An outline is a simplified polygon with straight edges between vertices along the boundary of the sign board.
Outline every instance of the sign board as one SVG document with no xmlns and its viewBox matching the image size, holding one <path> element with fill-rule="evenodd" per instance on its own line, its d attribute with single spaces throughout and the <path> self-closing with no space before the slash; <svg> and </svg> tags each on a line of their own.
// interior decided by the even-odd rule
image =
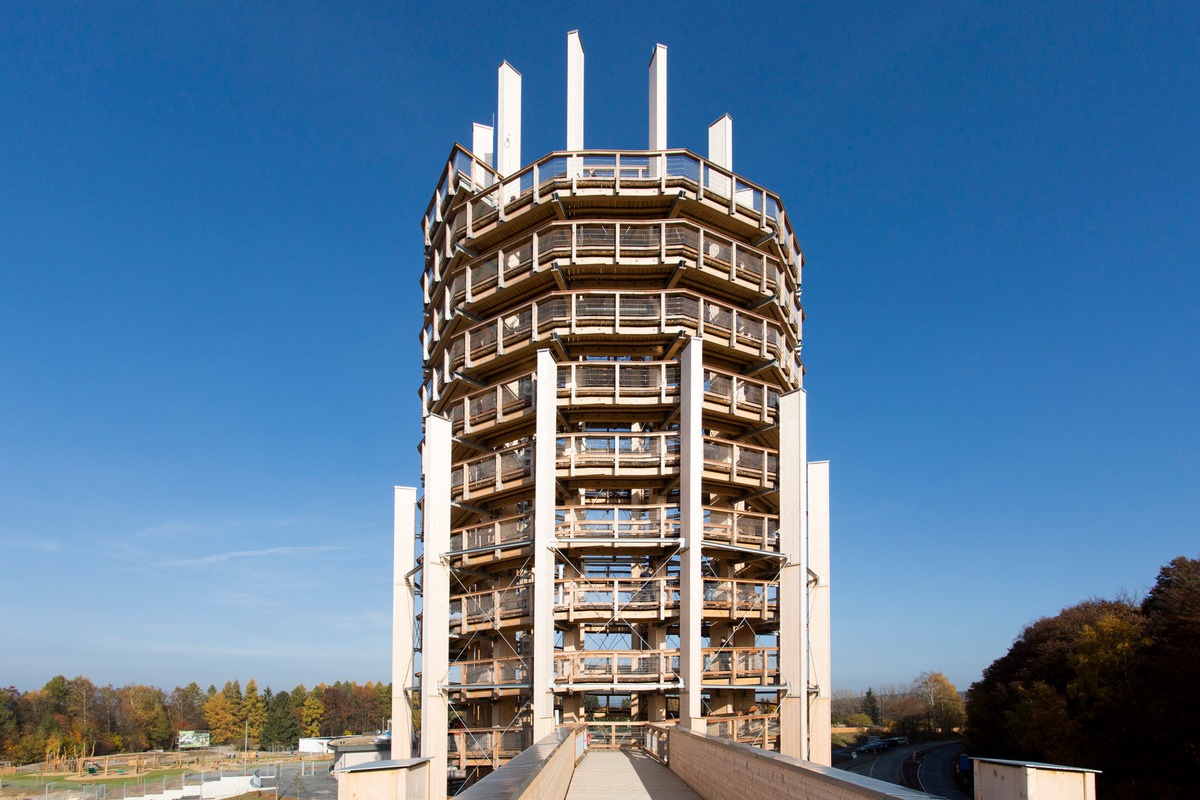
<svg viewBox="0 0 1200 800">
<path fill-rule="evenodd" d="M 178 738 L 178 744 L 180 749 L 209 747 L 211 743 L 209 731 L 179 731 Z"/>
</svg>

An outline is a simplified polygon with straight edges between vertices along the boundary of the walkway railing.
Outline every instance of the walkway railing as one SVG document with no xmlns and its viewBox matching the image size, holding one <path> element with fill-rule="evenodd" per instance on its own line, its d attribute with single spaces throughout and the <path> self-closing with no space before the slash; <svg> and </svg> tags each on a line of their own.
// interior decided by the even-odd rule
<svg viewBox="0 0 1200 800">
<path fill-rule="evenodd" d="M 679 680 L 679 655 L 677 650 L 640 651 L 636 650 L 589 650 L 573 652 L 561 652 L 555 654 L 556 683 L 567 684 L 595 683 L 602 684 L 618 684 L 629 683 L 676 684 Z"/>
<path fill-rule="evenodd" d="M 756 686 L 772 686 L 778 684 L 778 647 L 721 647 L 721 648 L 702 648 L 702 679 L 705 683 Z"/>
<path fill-rule="evenodd" d="M 556 581 L 555 602 L 555 612 L 566 612 L 568 620 L 573 620 L 578 614 L 590 612 L 608 614 L 615 618 L 627 613 L 655 613 L 660 619 L 666 617 L 668 610 L 678 611 L 679 601 L 679 579 L 663 577 L 645 578 L 617 578 L 607 579 L 585 578 L 565 578 Z"/>
<path fill-rule="evenodd" d="M 571 192 L 596 188 L 620 192 L 623 187 L 635 189 L 657 189 L 661 194 L 676 186 L 692 190 L 697 201 L 713 200 L 733 214 L 756 226 L 778 230 L 790 259 L 799 258 L 800 250 L 793 229 L 778 196 L 689 151 L 577 151 L 552 153 L 504 179 L 457 144 L 427 208 L 424 224 L 427 245 L 441 245 L 448 253 L 461 239 L 478 236 L 524 208 L 550 198 L 555 191 Z M 464 212 L 449 220 L 450 235 L 442 237 L 437 223 L 445 221 L 450 210 L 448 201 L 464 188 L 477 191 L 459 207 Z"/>
<path fill-rule="evenodd" d="M 695 223 L 682 220 L 669 220 L 646 223 L 620 223 L 608 221 L 552 222 L 498 250 L 473 259 L 464 259 L 457 253 L 444 254 L 441 250 L 434 250 L 422 281 L 430 315 L 427 319 L 429 344 L 439 338 L 447 324 L 461 305 L 477 302 L 552 268 L 557 263 L 674 264 L 680 262 L 728 282 L 762 294 L 775 294 L 780 300 L 786 321 L 796 328 L 801 322 L 794 273 L 768 253 L 712 232 Z"/>
<path fill-rule="evenodd" d="M 532 613 L 532 587 L 526 584 L 451 595 L 449 621 L 451 633 L 463 634 L 477 628 L 499 628 L 507 621 L 518 622 Z"/>
<path fill-rule="evenodd" d="M 529 745 L 524 731 L 520 729 L 498 728 L 461 728 L 449 730 L 447 738 L 447 756 L 450 764 L 456 764 L 459 769 L 485 764 L 497 767 L 503 762 L 516 756 Z"/>
<path fill-rule="evenodd" d="M 517 657 L 487 659 L 450 662 L 445 683 L 450 688 L 472 688 L 513 687 L 528 686 L 530 679 L 530 671 L 524 659 Z"/>
<path fill-rule="evenodd" d="M 465 328 L 430 348 L 427 359 L 430 371 L 425 388 L 427 399 L 440 397 L 443 388 L 460 370 L 482 367 L 495 358 L 549 341 L 554 336 L 609 334 L 613 331 L 665 335 L 686 332 L 759 359 L 774 359 L 792 382 L 799 379 L 798 343 L 785 326 L 769 318 L 683 290 L 667 291 L 593 292 L 556 292 L 519 307 L 499 317 Z"/>
</svg>

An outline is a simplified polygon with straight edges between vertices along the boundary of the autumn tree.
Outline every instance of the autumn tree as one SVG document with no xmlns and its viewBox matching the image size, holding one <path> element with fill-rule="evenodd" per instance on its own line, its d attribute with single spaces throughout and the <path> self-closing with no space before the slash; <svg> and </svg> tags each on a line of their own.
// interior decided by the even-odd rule
<svg viewBox="0 0 1200 800">
<path fill-rule="evenodd" d="M 315 690 L 305 699 L 302 709 L 302 722 L 301 735 L 308 737 L 320 736 L 325 710 L 320 694 Z"/>
<path fill-rule="evenodd" d="M 242 727 L 239 717 L 238 710 L 226 694 L 222 692 L 217 692 L 204 703 L 204 718 L 211 735 L 211 741 L 215 744 L 226 744 L 240 740 L 242 735 Z"/>
<path fill-rule="evenodd" d="M 1085 601 L 1027 626 L 1006 654 L 991 664 L 970 690 L 967 703 L 969 744 L 976 755 L 1038 760 L 1099 769 L 1098 793 L 1111 800 L 1151 797 L 1170 800 L 1192 796 L 1189 788 L 1200 770 L 1200 738 L 1187 723 L 1200 713 L 1200 686 L 1194 677 L 1200 658 L 1200 560 L 1178 558 L 1161 569 L 1156 583 L 1140 605 L 1127 598 Z"/>
<path fill-rule="evenodd" d="M 256 682 L 252 679 L 247 682 L 243 698 L 243 705 L 247 735 L 250 740 L 257 743 L 260 738 L 267 714 L 267 708 L 264 698 L 259 695 Z"/>
</svg>

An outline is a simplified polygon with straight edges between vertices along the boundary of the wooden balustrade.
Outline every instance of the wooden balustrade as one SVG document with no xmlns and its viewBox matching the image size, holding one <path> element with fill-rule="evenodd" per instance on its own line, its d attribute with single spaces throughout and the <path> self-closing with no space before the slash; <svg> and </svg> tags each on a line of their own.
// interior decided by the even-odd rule
<svg viewBox="0 0 1200 800">
<path fill-rule="evenodd" d="M 555 653 L 556 684 L 625 684 L 629 683 L 678 684 L 679 658 L 678 650 L 588 650 Z"/>
<path fill-rule="evenodd" d="M 778 647 L 721 647 L 721 648 L 702 648 L 702 681 L 711 684 L 762 685 L 776 685 L 778 680 Z"/>
<path fill-rule="evenodd" d="M 450 662 L 445 683 L 448 687 L 462 689 L 477 687 L 523 686 L 530 682 L 530 670 L 525 660 L 518 657 L 505 657 L 479 660 L 456 661 Z"/>
<path fill-rule="evenodd" d="M 449 730 L 447 736 L 447 755 L 449 763 L 456 764 L 459 769 L 465 769 L 471 766 L 485 765 L 498 766 L 503 762 L 513 758 L 528 746 L 528 736 L 522 729 L 498 728 L 454 728 Z"/>
<path fill-rule="evenodd" d="M 524 583 L 518 585 L 450 595 L 450 628 L 452 632 L 462 634 L 478 628 L 498 628 L 507 623 L 517 623 L 532 614 L 532 588 Z"/>
</svg>

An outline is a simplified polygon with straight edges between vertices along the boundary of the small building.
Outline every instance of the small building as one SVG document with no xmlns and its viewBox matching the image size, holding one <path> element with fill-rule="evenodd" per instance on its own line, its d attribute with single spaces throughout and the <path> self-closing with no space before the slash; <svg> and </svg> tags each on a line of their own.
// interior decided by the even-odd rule
<svg viewBox="0 0 1200 800">
<path fill-rule="evenodd" d="M 332 741 L 339 737 L 305 737 L 298 740 L 298 753 L 328 754 L 333 752 L 329 745 Z"/>
<path fill-rule="evenodd" d="M 992 800 L 1096 800 L 1095 777 L 1099 770 L 1034 762 L 984 758 L 973 758 L 973 772 L 976 797 Z"/>
<path fill-rule="evenodd" d="M 338 770 L 384 760 L 390 757 L 391 741 L 378 741 L 376 736 L 372 734 L 332 739 L 328 744 L 334 756 L 334 761 L 331 770 L 341 783 L 341 774 Z"/>
</svg>

